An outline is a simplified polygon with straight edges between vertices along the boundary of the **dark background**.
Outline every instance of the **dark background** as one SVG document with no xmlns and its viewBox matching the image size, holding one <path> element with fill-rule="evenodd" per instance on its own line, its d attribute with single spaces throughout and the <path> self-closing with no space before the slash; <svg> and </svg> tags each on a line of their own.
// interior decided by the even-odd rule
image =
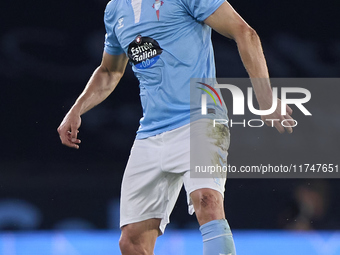
<svg viewBox="0 0 340 255">
<path fill-rule="evenodd" d="M 103 47 L 104 36 L 103 13 L 107 1 L 74 0 L 70 1 L 2 1 L 0 13 L 0 58 L 1 102 L 0 207 L 0 229 L 117 228 L 119 217 L 119 203 L 120 183 L 141 113 L 138 83 L 129 66 L 118 88 L 104 103 L 85 114 L 79 136 L 82 140 L 80 151 L 61 146 L 56 129 L 64 116 L 84 87 L 92 72 L 100 63 Z M 271 77 L 338 77 L 340 69 L 340 22 L 337 16 L 340 4 L 334 1 L 240 1 L 229 1 L 240 14 L 260 35 L 270 71 Z M 227 181 L 226 196 L 226 211 L 228 220 L 233 228 L 262 229 L 340 229 L 339 179 L 231 179 Z M 260 131 L 238 128 L 233 128 L 229 162 L 234 165 L 248 165 L 253 162 L 292 163 L 339 163 L 339 129 L 337 96 L 340 91 L 340 87 L 332 86 L 319 89 L 313 96 L 320 98 L 309 105 L 316 115 L 313 119 L 306 119 L 293 135 L 280 135 L 268 127 Z M 247 77 L 234 42 L 213 33 L 218 77 Z M 184 228 L 197 227 L 195 217 L 186 214 L 186 200 L 183 192 L 171 217 L 172 224 L 168 227 Z M 324 162 L 314 162 L 315 157 L 320 157 Z M 303 148 L 315 148 L 309 152 Z M 327 95 L 333 96 L 334 102 Z"/>
</svg>

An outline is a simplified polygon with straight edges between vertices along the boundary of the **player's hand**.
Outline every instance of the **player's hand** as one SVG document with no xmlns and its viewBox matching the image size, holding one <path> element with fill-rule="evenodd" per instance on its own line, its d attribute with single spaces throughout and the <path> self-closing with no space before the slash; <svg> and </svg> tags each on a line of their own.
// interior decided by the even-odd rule
<svg viewBox="0 0 340 255">
<path fill-rule="evenodd" d="M 64 118 L 57 130 L 59 134 L 62 144 L 72 148 L 79 149 L 79 144 L 82 142 L 77 137 L 79 130 L 78 130 L 81 124 L 81 117 L 78 115 L 71 112 L 69 112 Z"/>
<path fill-rule="evenodd" d="M 274 126 L 280 133 L 284 133 L 286 129 L 286 131 L 291 134 L 293 132 L 293 128 L 288 126 L 294 126 L 295 122 L 291 116 L 293 112 L 293 111 L 287 104 L 286 109 L 286 115 L 281 115 L 281 99 L 276 99 L 278 100 L 276 109 L 272 114 L 263 116 L 261 118 L 266 124 L 268 126 Z M 270 108 L 270 106 L 261 106 L 259 107 L 265 110 Z M 285 127 L 281 124 L 283 120 L 287 120 L 284 122 L 286 127 Z M 266 121 L 266 120 L 270 120 L 271 121 Z"/>
</svg>

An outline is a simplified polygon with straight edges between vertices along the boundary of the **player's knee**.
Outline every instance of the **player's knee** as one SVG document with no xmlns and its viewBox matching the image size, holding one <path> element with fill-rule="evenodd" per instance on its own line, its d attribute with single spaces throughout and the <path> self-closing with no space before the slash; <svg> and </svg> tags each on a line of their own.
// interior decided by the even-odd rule
<svg viewBox="0 0 340 255">
<path fill-rule="evenodd" d="M 214 211 L 218 209 L 220 205 L 218 199 L 215 195 L 208 192 L 204 193 L 203 192 L 200 198 L 199 203 L 199 204 L 201 211 L 205 211 L 207 212 Z"/>
<path fill-rule="evenodd" d="M 220 195 L 219 193 L 213 191 L 207 190 L 205 191 L 197 192 L 195 195 L 195 200 L 194 202 L 196 215 L 199 221 L 209 221 L 211 220 L 224 218 L 223 200 Z"/>
<path fill-rule="evenodd" d="M 125 234 L 122 234 L 119 241 L 119 246 L 122 254 L 124 255 L 133 254 L 138 254 L 134 251 L 137 250 L 134 244 L 134 243 L 133 239 L 129 236 Z"/>
<path fill-rule="evenodd" d="M 130 243 L 129 239 L 122 235 L 121 236 L 119 242 L 119 246 L 122 254 L 128 254 L 129 252 Z"/>
<path fill-rule="evenodd" d="M 149 255 L 149 254 L 143 245 L 138 238 L 138 236 L 134 233 L 126 230 L 124 231 L 123 231 L 119 241 L 119 245 L 122 255 Z"/>
</svg>

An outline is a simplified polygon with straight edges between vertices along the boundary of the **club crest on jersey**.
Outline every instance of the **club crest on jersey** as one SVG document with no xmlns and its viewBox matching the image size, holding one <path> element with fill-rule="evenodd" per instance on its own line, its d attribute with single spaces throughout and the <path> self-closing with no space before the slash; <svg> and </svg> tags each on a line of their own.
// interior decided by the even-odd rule
<svg viewBox="0 0 340 255">
<path fill-rule="evenodd" d="M 136 68 L 140 69 L 144 69 L 148 68 L 152 66 L 157 62 L 161 55 L 163 50 L 159 45 L 157 41 L 149 37 L 143 37 L 139 34 L 129 45 L 128 52 L 128 56 L 130 61 Z"/>
<path fill-rule="evenodd" d="M 157 18 L 159 21 L 160 13 L 160 8 L 164 3 L 164 2 L 159 0 L 155 0 L 155 2 L 152 6 L 156 11 Z"/>
</svg>

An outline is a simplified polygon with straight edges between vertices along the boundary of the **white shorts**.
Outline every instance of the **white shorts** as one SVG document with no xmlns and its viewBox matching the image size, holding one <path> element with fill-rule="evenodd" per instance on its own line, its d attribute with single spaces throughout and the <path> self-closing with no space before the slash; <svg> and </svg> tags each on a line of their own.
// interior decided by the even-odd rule
<svg viewBox="0 0 340 255">
<path fill-rule="evenodd" d="M 221 162 L 221 158 L 226 162 L 230 138 L 228 128 L 224 126 L 219 128 L 225 130 L 222 132 L 216 132 L 217 129 L 212 126 L 212 120 L 206 119 L 202 119 L 173 130 L 162 133 L 158 135 L 139 140 L 135 140 L 131 152 L 125 171 L 122 183 L 121 193 L 120 216 L 120 227 L 130 224 L 153 218 L 161 218 L 160 230 L 164 233 L 165 227 L 169 222 L 169 218 L 184 182 L 188 200 L 189 212 L 192 215 L 194 211 L 192 202 L 190 198 L 190 193 L 196 190 L 204 188 L 209 188 L 220 192 L 224 196 L 226 178 L 226 174 L 217 177 L 191 178 L 190 171 L 195 163 L 190 162 L 190 148 L 192 148 L 191 155 L 199 155 L 200 165 L 204 162 L 208 162 L 208 164 L 215 164 L 216 158 Z M 216 152 L 220 156 L 212 155 L 211 152 Z M 193 139 L 194 135 L 203 139 Z M 192 143 L 190 146 L 190 137 Z"/>
</svg>

